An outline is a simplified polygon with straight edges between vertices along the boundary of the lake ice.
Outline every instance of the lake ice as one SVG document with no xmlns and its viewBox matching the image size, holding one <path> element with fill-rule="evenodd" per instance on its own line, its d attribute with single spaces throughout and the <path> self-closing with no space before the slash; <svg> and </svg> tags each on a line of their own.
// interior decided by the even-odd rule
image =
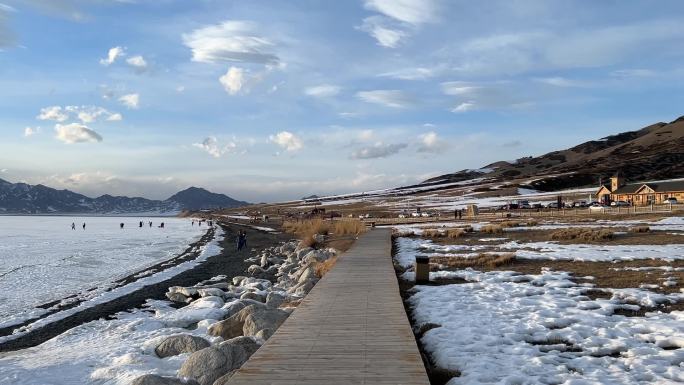
<svg viewBox="0 0 684 385">
<path fill-rule="evenodd" d="M 208 230 L 206 226 L 191 225 L 191 219 L 167 218 L 37 216 L 0 216 L 0 326 L 35 315 L 34 306 L 55 300 L 93 288 L 102 288 L 114 280 L 180 254 L 191 243 L 199 239 Z M 166 223 L 163 229 L 157 226 L 162 222 Z M 125 223 L 124 229 L 119 229 L 119 223 Z M 148 227 L 148 221 L 153 221 L 153 227 Z M 76 224 L 76 230 L 71 229 L 72 222 Z M 139 228 L 141 219 L 145 226 Z M 85 221 L 86 229 L 81 228 Z"/>
</svg>

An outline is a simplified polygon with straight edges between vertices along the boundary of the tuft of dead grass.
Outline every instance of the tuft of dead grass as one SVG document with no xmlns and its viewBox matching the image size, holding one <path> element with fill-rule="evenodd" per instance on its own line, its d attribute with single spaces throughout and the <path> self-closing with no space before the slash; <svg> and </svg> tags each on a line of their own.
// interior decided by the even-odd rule
<svg viewBox="0 0 684 385">
<path fill-rule="evenodd" d="M 614 235 L 613 231 L 606 229 L 580 228 L 568 228 L 566 229 L 562 229 L 555 231 L 551 234 L 551 240 L 569 240 L 592 241 L 605 241 L 613 239 Z"/>
<path fill-rule="evenodd" d="M 465 235 L 466 234 L 466 230 L 462 228 L 453 228 L 455 229 L 450 229 L 446 231 L 446 237 L 453 239 L 459 238 Z"/>
<path fill-rule="evenodd" d="M 334 257 L 328 259 L 322 262 L 317 262 L 314 266 L 314 270 L 315 274 L 318 278 L 322 278 L 326 273 L 330 271 L 337 261 L 338 256 L 334 256 Z"/>
<path fill-rule="evenodd" d="M 513 221 L 507 220 L 509 221 L 503 221 L 498 224 L 503 228 L 518 227 L 522 224 L 518 221 Z"/>
<path fill-rule="evenodd" d="M 531 227 L 539 225 L 537 224 L 539 223 L 535 220 L 529 220 L 528 222 L 527 220 L 526 226 Z"/>
<path fill-rule="evenodd" d="M 434 238 L 438 238 L 446 236 L 444 232 L 437 229 L 425 229 L 421 232 L 424 237 Z"/>
<path fill-rule="evenodd" d="M 491 254 L 481 253 L 474 257 L 470 258 L 460 257 L 431 257 L 431 262 L 451 268 L 493 268 L 513 263 L 516 260 L 515 253 Z"/>
<path fill-rule="evenodd" d="M 650 232 L 650 227 L 648 226 L 643 225 L 641 226 L 636 226 L 629 229 L 630 232 L 635 233 L 646 233 Z"/>
<path fill-rule="evenodd" d="M 503 232 L 503 228 L 501 225 L 495 224 L 489 224 L 491 225 L 486 225 L 481 227 L 480 231 L 483 233 L 492 234 L 502 234 Z"/>
<path fill-rule="evenodd" d="M 358 235 L 366 231 L 367 229 L 364 223 L 358 220 L 331 221 L 327 221 L 320 219 L 310 219 L 312 220 L 292 221 L 285 221 L 282 226 L 283 231 L 296 235 L 300 239 L 303 246 L 313 247 L 316 246 L 315 235 L 332 235 L 336 236 L 353 235 Z"/>
</svg>

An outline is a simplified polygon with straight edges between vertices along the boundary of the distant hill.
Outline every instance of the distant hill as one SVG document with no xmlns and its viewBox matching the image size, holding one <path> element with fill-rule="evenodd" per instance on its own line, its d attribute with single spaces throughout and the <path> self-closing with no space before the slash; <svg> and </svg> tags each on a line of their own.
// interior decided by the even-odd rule
<svg viewBox="0 0 684 385">
<path fill-rule="evenodd" d="M 525 157 L 513 162 L 500 161 L 486 166 L 479 170 L 465 170 L 432 178 L 420 185 L 441 184 L 483 178 L 489 181 L 506 181 L 519 180 L 527 186 L 540 191 L 548 191 L 585 186 L 598 185 L 600 179 L 606 180 L 618 171 L 628 180 L 634 181 L 679 178 L 684 177 L 684 116 L 669 123 L 657 123 L 635 131 L 629 131 L 599 139 L 586 142 L 565 150 L 556 151 L 537 157 Z"/>
<path fill-rule="evenodd" d="M 104 195 L 96 198 L 92 198 L 67 190 L 58 190 L 42 185 L 31 185 L 23 183 L 13 183 L 0 179 L 0 213 L 11 214 L 51 214 L 72 213 L 95 214 L 114 214 L 141 213 L 167 215 L 172 215 L 187 209 L 192 210 L 242 206 L 248 203 L 235 200 L 223 194 L 215 194 L 200 188 L 192 187 L 180 192 L 165 200 L 151 200 L 147 198 Z"/>
<path fill-rule="evenodd" d="M 235 207 L 248 205 L 249 203 L 243 201 L 239 201 L 223 194 L 212 193 L 202 188 L 190 187 L 171 196 L 168 200 L 179 203 L 185 209 L 196 210 Z"/>
</svg>

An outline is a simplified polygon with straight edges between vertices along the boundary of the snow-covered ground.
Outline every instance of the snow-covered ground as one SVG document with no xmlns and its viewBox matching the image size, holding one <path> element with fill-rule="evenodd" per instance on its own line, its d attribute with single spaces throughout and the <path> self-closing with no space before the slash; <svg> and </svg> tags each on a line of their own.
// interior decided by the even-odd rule
<svg viewBox="0 0 684 385">
<path fill-rule="evenodd" d="M 639 305 L 624 305 L 619 293 L 610 299 L 591 299 L 582 293 L 587 288 L 569 280 L 569 275 L 563 272 L 545 271 L 538 275 L 523 276 L 512 272 L 479 272 L 471 270 L 452 273 L 473 283 L 438 286 L 417 286 L 416 293 L 410 299 L 417 325 L 432 323 L 439 326 L 426 332 L 420 340 L 438 367 L 461 371 L 461 376 L 453 378 L 448 384 L 616 384 L 676 383 L 684 381 L 684 312 L 649 313 L 644 317 L 628 317 L 612 314 L 616 308 Z"/>
<path fill-rule="evenodd" d="M 119 313 L 114 319 L 93 321 L 76 327 L 38 346 L 14 352 L 0 353 L 0 385 L 37 385 L 96 384 L 127 385 L 138 376 L 149 373 L 174 376 L 189 354 L 184 354 L 163 359 L 157 357 L 152 350 L 165 337 L 176 334 L 194 334 L 213 341 L 218 337 L 206 336 L 206 328 L 226 315 L 230 306 L 215 296 L 210 299 L 199 299 L 180 309 L 174 309 L 168 301 L 149 300 L 145 308 Z M 194 266 L 219 252 L 222 233 L 220 229 L 215 239 L 203 247 L 200 255 L 196 258 L 145 278 L 135 283 L 102 295 L 104 300 L 170 277 Z M 96 298 L 81 305 L 88 306 L 101 301 Z"/>
<path fill-rule="evenodd" d="M 112 281 L 175 256 L 187 248 L 189 244 L 199 239 L 208 230 L 206 226 L 192 226 L 189 219 L 168 218 L 94 217 L 74 218 L 68 217 L 8 216 L 0 216 L 0 233 L 2 237 L 0 244 L 0 327 L 38 316 L 45 311 L 34 306 L 92 289 L 87 295 L 94 296 L 110 287 Z M 157 228 L 161 221 L 165 223 L 165 228 Z M 73 221 L 76 225 L 76 230 L 70 229 Z M 125 223 L 124 229 L 119 228 L 119 223 Z M 143 227 L 139 229 L 139 221 L 143 221 Z M 153 226 L 149 228 L 148 221 L 153 221 Z M 86 229 L 81 228 L 85 221 Z"/>
<path fill-rule="evenodd" d="M 419 340 L 437 367 L 462 373 L 447 384 L 667 384 L 684 382 L 684 311 L 667 312 L 651 311 L 642 316 L 626 317 L 615 312 L 648 310 L 662 304 L 684 301 L 684 291 L 665 294 L 656 290 L 678 285 L 676 278 L 668 274 L 682 269 L 666 265 L 668 261 L 684 259 L 684 244 L 654 245 L 622 245 L 560 244 L 556 242 L 516 242 L 503 237 L 479 239 L 491 241 L 483 244 L 469 244 L 455 240 L 453 244 L 438 244 L 429 239 L 398 237 L 395 261 L 406 269 L 414 264 L 416 255 L 471 257 L 483 252 L 515 253 L 516 258 L 528 259 L 584 261 L 618 261 L 652 259 L 664 261 L 662 266 L 614 268 L 616 274 L 623 270 L 663 273 L 660 285 L 639 285 L 633 288 L 607 288 L 610 298 L 592 299 L 584 293 L 594 287 L 591 277 L 586 277 L 589 283 L 575 283 L 568 272 L 543 269 L 540 274 L 522 274 L 512 271 L 483 272 L 471 269 L 430 272 L 431 279 L 461 278 L 469 283 L 422 286 L 417 284 L 409 300 L 415 327 L 427 330 Z M 646 224 L 656 231 L 684 231 L 684 219 L 679 216 L 653 221 L 600 221 L 586 226 L 625 227 Z M 399 226 L 398 231 L 420 234 L 421 227 Z M 548 228 L 578 227 L 572 223 L 549 223 Z M 414 280 L 414 272 L 409 270 L 402 274 L 403 279 Z M 539 229 L 545 226 L 536 226 L 521 231 Z"/>
</svg>

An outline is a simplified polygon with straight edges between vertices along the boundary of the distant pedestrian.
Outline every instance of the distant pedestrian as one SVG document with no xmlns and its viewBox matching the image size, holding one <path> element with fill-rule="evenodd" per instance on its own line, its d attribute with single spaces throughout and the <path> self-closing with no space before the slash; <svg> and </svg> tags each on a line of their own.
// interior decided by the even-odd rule
<svg viewBox="0 0 684 385">
<path fill-rule="evenodd" d="M 164 222 L 161 222 L 160 227 L 160 228 L 164 228 Z"/>
<path fill-rule="evenodd" d="M 120 229 L 123 229 L 124 227 L 124 223 L 120 223 Z"/>
<path fill-rule="evenodd" d="M 454 211 L 454 219 L 458 219 L 458 215 L 459 211 L 460 210 L 456 209 Z"/>
<path fill-rule="evenodd" d="M 142 228 L 143 226 L 143 221 L 140 221 L 139 224 L 139 228 Z"/>
<path fill-rule="evenodd" d="M 86 223 L 84 222 L 82 226 L 83 230 L 87 229 L 86 228 Z"/>
<path fill-rule="evenodd" d="M 191 222 L 193 227 L 195 223 L 195 222 L 193 219 Z"/>
<path fill-rule="evenodd" d="M 71 229 L 74 230 L 75 230 L 75 223 L 72 222 Z"/>
<path fill-rule="evenodd" d="M 240 230 L 238 235 L 237 242 L 237 250 L 240 251 L 247 245 L 246 236 L 246 232 L 242 230 Z"/>
<path fill-rule="evenodd" d="M 459 209 L 458 212 L 458 218 L 459 220 L 462 219 L 462 214 L 463 210 L 461 209 Z"/>
<path fill-rule="evenodd" d="M 151 221 L 149 221 L 149 227 L 151 228 L 153 224 L 153 222 Z"/>
</svg>

